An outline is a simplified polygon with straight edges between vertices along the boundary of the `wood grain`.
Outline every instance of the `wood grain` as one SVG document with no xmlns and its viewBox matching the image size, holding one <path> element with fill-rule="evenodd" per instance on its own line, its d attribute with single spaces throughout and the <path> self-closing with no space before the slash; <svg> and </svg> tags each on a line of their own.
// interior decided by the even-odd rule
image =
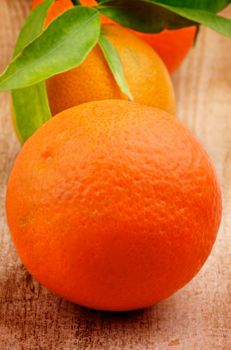
<svg viewBox="0 0 231 350">
<path fill-rule="evenodd" d="M 119 314 L 90 311 L 56 297 L 33 280 L 23 267 L 11 243 L 4 213 L 4 202 L 7 177 L 20 147 L 13 132 L 10 117 L 10 103 L 8 94 L 0 94 L 0 258 L 0 350 L 53 350 L 69 350 L 80 349 L 109 350 L 126 349 L 141 350 L 145 349 L 160 350 L 164 349 L 207 350 L 231 349 L 231 241 L 230 237 L 231 225 L 231 64 L 230 59 L 231 41 L 220 36 L 207 29 L 202 29 L 197 45 L 181 68 L 174 77 L 174 81 L 178 103 L 178 116 L 198 137 L 205 146 L 214 162 L 223 188 L 223 200 L 224 204 L 223 221 L 216 244 L 211 256 L 198 276 L 186 287 L 167 300 L 147 310 Z M 18 31 L 29 9 L 29 0 L 0 0 L 0 70 L 4 68 L 11 54 Z M 227 14 L 231 14 L 230 9 Z"/>
</svg>

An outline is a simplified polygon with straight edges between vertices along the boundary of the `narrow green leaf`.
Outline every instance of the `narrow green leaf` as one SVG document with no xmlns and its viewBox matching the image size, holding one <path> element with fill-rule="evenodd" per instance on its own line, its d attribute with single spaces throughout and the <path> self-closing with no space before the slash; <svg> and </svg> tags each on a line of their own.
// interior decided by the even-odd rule
<svg viewBox="0 0 231 350">
<path fill-rule="evenodd" d="M 100 20 L 99 13 L 95 8 L 76 6 L 66 12 L 51 23 L 45 31 L 25 48 L 10 64 L 0 78 L 0 91 L 22 88 L 30 86 L 40 82 L 54 75 L 68 70 L 81 64 L 98 41 L 100 32 Z"/>
<path fill-rule="evenodd" d="M 107 37 L 107 33 L 102 29 L 99 41 L 99 44 L 106 60 L 110 68 L 115 80 L 120 88 L 120 89 L 132 102 L 133 98 L 133 97 L 130 91 L 125 77 L 122 63 L 118 53 L 116 49 Z"/>
<path fill-rule="evenodd" d="M 31 12 L 21 30 L 17 40 L 14 52 L 14 57 L 20 53 L 24 48 L 38 36 L 42 33 L 43 29 L 44 22 L 48 11 L 50 7 L 55 0 L 46 0 L 39 5 Z"/>
<path fill-rule="evenodd" d="M 34 132 L 38 128 L 46 121 L 51 118 L 51 114 L 47 97 L 45 82 L 42 82 L 38 84 L 27 88 L 15 90 L 11 92 L 12 102 L 12 116 L 16 132 L 21 142 L 25 142 Z M 14 53 L 14 57 L 18 54 L 32 41 L 39 35 L 42 33 L 45 19 L 49 9 L 54 0 L 46 0 L 32 11 L 21 30 L 16 45 Z"/>
<path fill-rule="evenodd" d="M 190 8 L 183 8 L 174 6 L 166 5 L 163 4 L 163 1 L 149 0 L 151 2 L 156 5 L 158 5 L 162 6 L 166 9 L 171 11 L 183 17 L 196 22 L 200 24 L 204 25 L 225 36 L 230 37 L 231 37 L 231 20 L 215 14 L 215 13 L 203 10 L 199 10 Z"/>
<path fill-rule="evenodd" d="M 230 3 L 231 5 L 231 0 L 218 0 L 220 1 L 216 1 L 212 2 L 214 7 L 214 12 L 217 13 L 221 11 L 226 8 Z M 211 3 L 211 0 L 207 0 L 207 2 Z"/>
<path fill-rule="evenodd" d="M 45 83 L 40 83 L 31 87 L 12 91 L 12 110 L 13 122 L 15 126 L 16 132 L 21 142 L 25 142 L 34 132 L 48 120 L 52 117 L 51 116 L 46 90 Z"/>
<path fill-rule="evenodd" d="M 203 10 L 212 12 L 216 13 L 220 11 L 231 3 L 231 0 L 215 0 L 217 1 L 211 0 L 161 0 L 157 2 L 160 3 L 164 5 L 167 5 L 177 7 L 193 9 L 198 10 Z"/>
</svg>

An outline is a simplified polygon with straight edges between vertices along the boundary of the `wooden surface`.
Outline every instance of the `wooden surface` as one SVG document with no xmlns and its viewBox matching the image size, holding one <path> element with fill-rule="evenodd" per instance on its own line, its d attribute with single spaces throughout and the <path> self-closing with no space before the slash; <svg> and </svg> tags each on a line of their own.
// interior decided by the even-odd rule
<svg viewBox="0 0 231 350">
<path fill-rule="evenodd" d="M 132 349 L 136 350 L 151 349 L 160 350 L 164 349 L 207 350 L 231 349 L 231 58 L 231 40 L 226 39 L 208 30 L 202 29 L 197 45 L 181 68 L 174 77 L 174 81 L 178 103 L 178 116 L 197 136 L 208 150 L 217 170 L 223 190 L 223 200 L 224 204 L 223 221 L 216 244 L 211 256 L 198 276 L 186 287 L 167 300 L 149 309 L 121 314 L 97 312 L 78 307 L 53 295 L 33 280 L 24 269 L 15 252 L 10 239 L 4 212 L 4 202 L 7 177 L 20 147 L 12 130 L 10 116 L 9 95 L 0 94 L 0 265 L 0 350 L 21 350 L 55 349 L 59 350 L 86 349 L 103 350 Z M 0 0 L 0 71 L 5 66 L 11 54 L 18 31 L 29 8 L 29 0 Z M 230 9 L 226 14 L 231 14 Z"/>
</svg>

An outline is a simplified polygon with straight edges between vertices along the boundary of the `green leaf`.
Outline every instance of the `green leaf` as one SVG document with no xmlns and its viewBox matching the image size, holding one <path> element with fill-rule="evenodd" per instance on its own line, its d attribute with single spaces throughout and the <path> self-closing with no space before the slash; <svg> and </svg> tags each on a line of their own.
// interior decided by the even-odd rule
<svg viewBox="0 0 231 350">
<path fill-rule="evenodd" d="M 12 91 L 12 108 L 13 122 L 15 126 L 16 132 L 21 142 L 25 142 L 34 132 L 48 120 L 52 117 L 51 116 L 46 90 L 45 83 L 41 83 L 31 87 Z"/>
<path fill-rule="evenodd" d="M 148 0 L 151 2 L 156 5 L 158 5 L 162 6 L 166 9 L 171 11 L 183 17 L 196 22 L 198 23 L 206 26 L 221 34 L 226 36 L 231 37 L 231 20 L 220 16 L 215 14 L 215 13 L 203 10 L 198 10 L 194 8 L 190 8 L 173 6 L 163 4 L 163 2 L 167 3 L 168 1 Z"/>
<path fill-rule="evenodd" d="M 47 96 L 45 82 L 42 82 L 38 84 L 27 88 L 12 91 L 12 112 L 13 120 L 16 132 L 21 142 L 25 142 L 34 132 L 38 128 L 46 121 L 50 119 L 51 115 Z M 45 19 L 49 9 L 54 0 L 47 0 L 33 10 L 27 19 L 18 37 L 14 53 L 14 57 L 18 54 L 32 41 L 39 35 L 42 33 Z"/>
<path fill-rule="evenodd" d="M 162 4 L 176 7 L 187 8 L 198 10 L 202 10 L 209 11 L 216 13 L 220 11 L 231 3 L 231 0 L 215 0 L 217 1 L 211 0 L 159 0 L 161 1 L 157 1 L 157 2 Z"/>
<path fill-rule="evenodd" d="M 164 29 L 175 29 L 184 27 L 195 24 L 203 24 L 224 35 L 231 36 L 231 20 L 216 15 L 216 12 L 219 11 L 228 5 L 231 1 L 227 0 L 210 1 L 208 0 L 185 0 L 187 1 L 179 0 L 101 0 L 98 8 L 101 13 L 119 23 L 126 26 L 139 31 L 152 33 L 159 32 Z"/>
<path fill-rule="evenodd" d="M 118 53 L 116 49 L 107 37 L 107 33 L 102 27 L 101 36 L 100 34 L 99 44 L 101 48 L 105 58 L 118 85 L 119 86 L 121 91 L 130 99 L 128 100 L 133 100 L 133 97 L 130 91 L 125 77 L 122 63 Z"/>
<path fill-rule="evenodd" d="M 184 18 L 162 7 L 155 5 L 149 1 L 141 0 L 103 0 L 98 7 L 97 7 L 102 14 L 120 24 L 129 28 L 139 31 L 147 33 L 156 33 L 160 32 L 164 29 L 178 29 L 184 27 L 190 26 L 195 24 L 194 22 Z"/>
<path fill-rule="evenodd" d="M 230 4 L 231 4 L 231 0 L 221 0 L 213 2 L 214 10 L 215 13 L 219 12 L 225 8 Z M 207 0 L 207 2 L 212 2 L 209 0 Z"/>
<path fill-rule="evenodd" d="M 36 7 L 30 14 L 21 30 L 17 40 L 14 52 L 14 57 L 20 53 L 24 48 L 38 36 L 42 33 L 43 29 L 44 22 L 48 11 L 50 7 L 55 0 L 46 0 Z"/>
<path fill-rule="evenodd" d="M 0 78 L 0 91 L 22 88 L 36 84 L 54 75 L 68 70 L 81 64 L 98 41 L 100 32 L 100 21 L 99 12 L 94 8 L 77 6 L 65 12 L 51 23 L 45 31 L 25 48 L 10 64 Z"/>
</svg>

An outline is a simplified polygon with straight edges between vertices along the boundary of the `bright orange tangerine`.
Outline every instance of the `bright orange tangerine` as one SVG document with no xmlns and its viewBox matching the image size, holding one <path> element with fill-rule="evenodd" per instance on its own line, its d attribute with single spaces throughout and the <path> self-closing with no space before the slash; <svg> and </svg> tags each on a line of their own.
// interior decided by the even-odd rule
<svg viewBox="0 0 231 350">
<path fill-rule="evenodd" d="M 64 111 L 41 127 L 24 145 L 17 159 L 9 179 L 6 204 L 8 221 L 13 240 L 21 259 L 35 278 L 54 292 L 81 305 L 96 309 L 111 310 L 126 310 L 142 308 L 154 304 L 167 297 L 186 284 L 197 274 L 209 255 L 215 240 L 221 217 L 221 194 L 213 167 L 205 151 L 188 130 L 175 118 L 161 110 L 125 101 L 112 100 L 92 102 Z"/>
</svg>

